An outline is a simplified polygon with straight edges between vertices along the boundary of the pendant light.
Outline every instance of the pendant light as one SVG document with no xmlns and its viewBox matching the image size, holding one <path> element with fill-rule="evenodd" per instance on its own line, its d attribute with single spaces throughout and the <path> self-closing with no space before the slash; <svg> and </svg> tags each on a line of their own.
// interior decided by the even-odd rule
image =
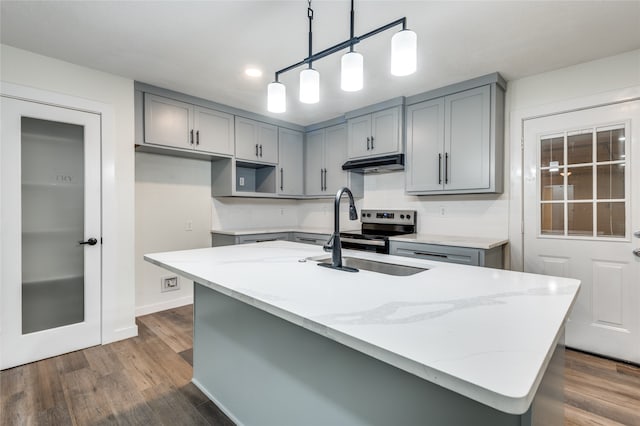
<svg viewBox="0 0 640 426">
<path fill-rule="evenodd" d="M 391 74 L 397 76 L 406 76 L 412 74 L 416 71 L 417 59 L 417 37 L 416 33 L 410 30 L 404 29 L 392 36 L 391 47 Z"/>
<path fill-rule="evenodd" d="M 286 112 L 286 86 L 278 81 L 274 81 L 268 85 L 268 104 L 267 108 L 269 112 L 277 113 L 281 113 Z"/>
<path fill-rule="evenodd" d="M 319 92 L 320 76 L 318 71 L 312 68 L 304 69 L 300 74 L 300 89 L 299 96 L 300 102 L 310 104 L 319 103 Z"/>
<path fill-rule="evenodd" d="M 354 52 L 349 52 L 342 56 L 341 63 L 341 88 L 343 91 L 352 92 L 361 90 L 363 87 L 363 57 L 360 53 Z"/>
<path fill-rule="evenodd" d="M 313 62 L 320 59 L 348 48 L 348 52 L 341 57 L 341 89 L 349 92 L 361 90 L 363 86 L 363 74 L 364 60 L 362 55 L 354 50 L 355 45 L 370 37 L 399 25 L 402 25 L 402 29 L 392 37 L 391 65 L 391 73 L 399 77 L 415 73 L 417 61 L 417 36 L 415 32 L 406 29 L 406 17 L 401 18 L 380 27 L 360 36 L 354 36 L 354 0 L 351 0 L 350 35 L 349 39 L 314 54 L 312 50 L 312 32 L 313 10 L 311 6 L 311 0 L 308 0 L 308 18 L 309 22 L 308 45 L 308 57 L 275 73 L 275 81 L 268 85 L 268 97 L 267 106 L 269 112 L 280 113 L 286 111 L 286 88 L 279 80 L 279 75 L 305 65 L 309 66 L 300 73 L 299 82 L 300 86 L 299 97 L 301 102 L 311 104 L 319 102 L 320 82 L 319 72 L 312 67 Z"/>
</svg>

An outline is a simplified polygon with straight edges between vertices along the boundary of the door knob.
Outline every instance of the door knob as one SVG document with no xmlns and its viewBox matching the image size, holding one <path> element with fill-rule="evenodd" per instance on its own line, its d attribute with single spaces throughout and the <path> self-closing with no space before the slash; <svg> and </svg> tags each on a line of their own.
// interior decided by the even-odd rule
<svg viewBox="0 0 640 426">
<path fill-rule="evenodd" d="M 97 244 L 97 239 L 95 238 L 90 238 L 86 241 L 81 241 L 77 242 L 81 245 L 83 245 L 87 244 L 92 246 Z"/>
<path fill-rule="evenodd" d="M 633 235 L 634 235 L 634 237 L 640 238 L 640 231 L 635 231 Z"/>
<path fill-rule="evenodd" d="M 633 254 L 638 257 L 640 257 L 640 248 L 637 248 L 633 250 Z"/>
</svg>

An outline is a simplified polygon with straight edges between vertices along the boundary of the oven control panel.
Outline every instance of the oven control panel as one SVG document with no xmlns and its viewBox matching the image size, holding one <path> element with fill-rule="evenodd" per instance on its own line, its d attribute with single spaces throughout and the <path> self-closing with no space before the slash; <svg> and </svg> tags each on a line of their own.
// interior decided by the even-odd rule
<svg viewBox="0 0 640 426">
<path fill-rule="evenodd" d="M 361 222 L 364 223 L 377 223 L 398 224 L 415 225 L 417 212 L 414 210 L 372 210 L 364 209 L 360 212 Z"/>
</svg>

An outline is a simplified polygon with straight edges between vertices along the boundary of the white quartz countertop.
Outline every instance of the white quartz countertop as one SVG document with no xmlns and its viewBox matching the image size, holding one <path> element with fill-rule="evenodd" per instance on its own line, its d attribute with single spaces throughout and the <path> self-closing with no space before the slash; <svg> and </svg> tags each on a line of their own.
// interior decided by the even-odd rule
<svg viewBox="0 0 640 426">
<path fill-rule="evenodd" d="M 508 239 L 478 237 L 458 236 L 429 234 L 423 234 L 417 233 L 404 236 L 399 236 L 389 237 L 393 241 L 419 243 L 423 243 L 450 246 L 471 248 L 486 249 L 486 250 L 501 246 L 508 243 Z"/>
<path fill-rule="evenodd" d="M 364 271 L 351 273 L 318 267 L 316 262 L 304 259 L 311 256 L 329 255 L 317 246 L 281 241 L 160 253 L 145 255 L 145 259 L 169 270 L 415 375 L 501 411 L 514 414 L 524 414 L 531 404 L 579 289 L 577 280 L 393 256 L 343 250 L 343 255 L 359 257 L 431 269 L 406 277 L 399 277 Z"/>
</svg>

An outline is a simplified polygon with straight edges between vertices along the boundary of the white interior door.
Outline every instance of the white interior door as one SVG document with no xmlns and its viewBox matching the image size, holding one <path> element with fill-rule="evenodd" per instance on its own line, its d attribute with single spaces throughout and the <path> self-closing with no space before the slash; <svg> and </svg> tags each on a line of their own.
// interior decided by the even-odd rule
<svg viewBox="0 0 640 426">
<path fill-rule="evenodd" d="M 10 98 L 2 96 L 1 187 L 1 206 L 2 262 L 1 283 L 2 327 L 0 365 L 3 369 L 94 345 L 101 343 L 100 326 L 101 227 L 100 218 L 101 187 L 100 138 L 100 115 Z"/>
<path fill-rule="evenodd" d="M 566 346 L 633 362 L 640 363 L 640 258 L 632 253 L 640 244 L 640 223 L 640 100 L 549 116 L 526 121 L 524 128 L 524 270 L 530 272 L 581 279 L 582 285 L 566 329 Z"/>
</svg>

